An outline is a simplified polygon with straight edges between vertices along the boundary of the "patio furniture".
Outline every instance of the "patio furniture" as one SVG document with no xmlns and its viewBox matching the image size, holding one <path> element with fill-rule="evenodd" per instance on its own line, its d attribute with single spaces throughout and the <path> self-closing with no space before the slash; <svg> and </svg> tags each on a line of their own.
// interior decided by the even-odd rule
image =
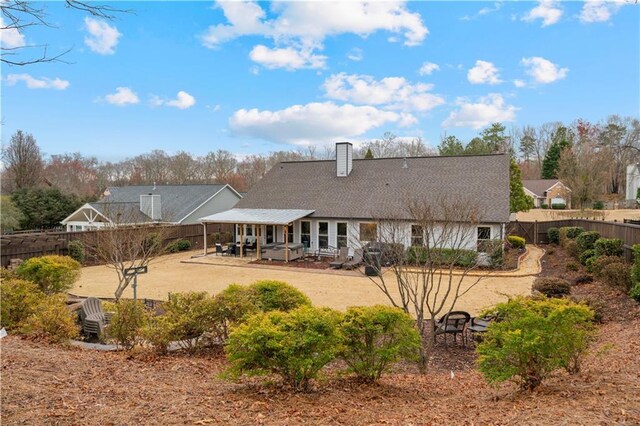
<svg viewBox="0 0 640 426">
<path fill-rule="evenodd" d="M 233 244 L 230 244 L 227 249 L 226 252 L 227 255 L 232 256 L 236 256 L 239 252 L 239 247 Z"/>
<path fill-rule="evenodd" d="M 470 323 L 470 324 L 467 328 L 470 334 L 471 334 L 472 340 L 478 341 L 482 341 L 482 335 L 487 332 L 488 327 L 492 319 L 490 318 L 484 318 L 472 317 Z"/>
<path fill-rule="evenodd" d="M 329 264 L 331 268 L 340 269 L 343 265 L 348 259 L 349 247 L 343 247 L 339 249 L 338 257 L 333 261 Z"/>
<path fill-rule="evenodd" d="M 349 260 L 343 263 L 343 268 L 349 270 L 353 269 L 357 267 L 362 263 L 363 259 L 362 254 L 362 249 L 358 249 L 354 251 L 354 255 L 351 260 Z"/>
<path fill-rule="evenodd" d="M 90 334 L 101 335 L 104 331 L 105 326 L 108 324 L 108 317 L 102 309 L 100 298 L 90 297 L 83 301 L 80 307 L 79 314 L 82 325 L 82 328 L 85 334 Z"/>
<path fill-rule="evenodd" d="M 330 246 L 326 246 L 328 247 L 321 247 L 317 250 L 316 255 L 318 258 L 325 257 L 331 257 L 336 258 L 338 254 L 338 249 L 334 247 Z"/>
<path fill-rule="evenodd" d="M 303 244 L 295 243 L 291 243 L 287 245 L 284 243 L 270 243 L 260 250 L 262 250 L 262 257 L 267 259 L 283 261 L 287 259 L 285 255 L 288 249 L 288 259 L 290 261 L 295 260 L 302 257 L 304 253 L 304 248 Z"/>
<path fill-rule="evenodd" d="M 227 253 L 227 249 L 224 248 L 220 243 L 216 243 L 215 245 L 216 251 L 216 255 L 221 254 L 219 255 L 223 255 Z"/>
<path fill-rule="evenodd" d="M 457 340 L 457 335 L 461 335 L 461 340 L 466 348 L 466 340 L 465 331 L 466 325 L 470 322 L 471 318 L 469 313 L 462 311 L 451 311 L 436 322 L 434 331 L 436 336 L 443 334 L 444 336 L 446 346 L 447 342 L 446 338 L 447 334 L 453 334 L 454 340 L 454 344 Z"/>
</svg>

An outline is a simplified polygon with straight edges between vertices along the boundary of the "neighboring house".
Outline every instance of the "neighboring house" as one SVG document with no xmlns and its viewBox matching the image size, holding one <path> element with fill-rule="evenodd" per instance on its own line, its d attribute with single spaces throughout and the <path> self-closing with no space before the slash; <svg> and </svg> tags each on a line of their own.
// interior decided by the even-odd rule
<svg viewBox="0 0 640 426">
<path fill-rule="evenodd" d="M 640 164 L 633 164 L 627 166 L 626 175 L 626 207 L 634 208 L 638 205 L 638 201 L 637 197 L 638 193 L 638 188 L 640 188 Z"/>
<path fill-rule="evenodd" d="M 402 239 L 406 247 L 426 236 L 417 234 L 418 230 L 407 214 L 407 204 L 410 198 L 419 198 L 436 204 L 443 196 L 459 200 L 473 200 L 481 213 L 467 248 L 475 249 L 479 240 L 504 238 L 504 226 L 509 220 L 509 159 L 507 155 L 413 157 L 407 158 L 353 159 L 353 146 L 349 143 L 338 143 L 336 147 L 336 160 L 314 161 L 289 161 L 276 164 L 246 195 L 234 208 L 228 211 L 202 218 L 203 224 L 213 223 L 232 223 L 246 226 L 244 235 L 257 236 L 256 227 L 260 227 L 260 243 L 284 242 L 305 245 L 312 250 L 328 247 L 359 247 L 364 243 L 378 240 L 378 223 L 387 219 L 400 219 L 403 229 Z"/>
<path fill-rule="evenodd" d="M 80 231 L 102 227 L 107 223 L 134 224 L 152 223 L 193 224 L 200 223 L 199 218 L 233 208 L 242 196 L 229 185 L 214 184 L 212 185 L 162 185 L 110 187 L 106 190 L 102 199 L 97 202 L 86 203 L 61 222 L 66 227 L 67 231 Z"/>
<path fill-rule="evenodd" d="M 534 208 L 540 208 L 544 205 L 548 206 L 550 209 L 553 204 L 564 204 L 569 210 L 571 207 L 571 189 L 565 185 L 558 179 L 539 179 L 535 180 L 523 180 L 522 183 L 526 194 L 534 199 Z"/>
</svg>

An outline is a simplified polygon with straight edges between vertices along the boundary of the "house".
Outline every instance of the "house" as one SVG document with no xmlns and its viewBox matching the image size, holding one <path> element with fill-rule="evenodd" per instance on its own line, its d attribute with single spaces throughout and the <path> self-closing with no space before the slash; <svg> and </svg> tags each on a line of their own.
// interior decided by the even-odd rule
<svg viewBox="0 0 640 426">
<path fill-rule="evenodd" d="M 477 203 L 482 214 L 478 219 L 479 224 L 466 248 L 476 249 L 479 240 L 504 238 L 504 226 L 509 220 L 509 157 L 503 154 L 485 155 L 414 157 L 406 158 L 354 159 L 352 144 L 345 142 L 336 144 L 336 159 L 319 161 L 287 161 L 276 164 L 246 195 L 233 209 L 200 219 L 205 226 L 211 223 L 233 223 L 237 225 L 236 238 L 258 235 L 261 244 L 280 242 L 303 245 L 314 251 L 328 247 L 339 248 L 345 246 L 356 248 L 367 242 L 378 240 L 378 225 L 383 219 L 400 218 L 404 228 L 403 241 L 406 247 L 422 237 L 406 212 L 407 198 L 420 197 L 436 204 L 439 197 L 468 198 Z"/>
<path fill-rule="evenodd" d="M 540 208 L 547 205 L 550 209 L 553 204 L 562 204 L 566 206 L 566 208 L 571 208 L 571 189 L 557 179 L 538 179 L 536 180 L 523 180 L 522 183 L 526 194 L 534 199 L 534 208 Z"/>
<path fill-rule="evenodd" d="M 638 190 L 640 187 L 640 164 L 632 164 L 627 166 L 626 173 L 626 200 L 625 198 L 626 207 L 631 208 L 635 208 L 638 204 Z"/>
<path fill-rule="evenodd" d="M 86 203 L 61 222 L 65 226 L 67 231 L 80 231 L 102 227 L 107 223 L 133 224 L 156 223 L 183 224 L 193 224 L 200 223 L 199 218 L 233 208 L 242 197 L 238 192 L 229 185 L 218 184 L 206 185 L 153 185 L 114 187 L 107 188 L 102 199 L 96 202 Z"/>
</svg>

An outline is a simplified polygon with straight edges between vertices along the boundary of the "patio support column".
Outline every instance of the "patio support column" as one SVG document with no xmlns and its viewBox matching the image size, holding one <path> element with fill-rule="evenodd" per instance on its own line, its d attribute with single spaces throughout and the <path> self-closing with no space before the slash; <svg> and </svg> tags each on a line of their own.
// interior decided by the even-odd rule
<svg viewBox="0 0 640 426">
<path fill-rule="evenodd" d="M 257 260 L 262 260 L 261 251 L 261 225 L 256 225 L 256 240 Z"/>
<path fill-rule="evenodd" d="M 204 255 L 206 258 L 207 252 L 207 222 L 203 222 L 204 235 L 203 236 L 203 243 Z"/>
<path fill-rule="evenodd" d="M 285 248 L 285 262 L 287 262 L 287 264 L 289 260 L 288 243 L 288 225 L 284 225 L 284 230 Z"/>
<path fill-rule="evenodd" d="M 243 258 L 244 256 L 243 250 L 244 238 L 245 226 L 246 225 L 242 224 L 239 226 L 241 227 L 240 236 L 240 258 Z"/>
</svg>

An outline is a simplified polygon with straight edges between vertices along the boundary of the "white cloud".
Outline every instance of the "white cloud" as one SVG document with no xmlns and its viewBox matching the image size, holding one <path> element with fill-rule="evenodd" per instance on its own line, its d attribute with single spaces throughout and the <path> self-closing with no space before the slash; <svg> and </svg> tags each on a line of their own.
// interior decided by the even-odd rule
<svg viewBox="0 0 640 426">
<path fill-rule="evenodd" d="M 479 10 L 476 14 L 471 16 L 467 15 L 463 16 L 460 20 L 468 21 L 473 20 L 482 16 L 490 14 L 499 11 L 502 7 L 502 1 L 498 1 L 493 4 L 493 7 L 484 7 Z"/>
<path fill-rule="evenodd" d="M 139 103 L 139 98 L 136 93 L 127 87 L 117 87 L 115 93 L 106 95 L 105 97 L 105 101 L 111 104 L 119 106 L 124 106 L 128 104 L 135 104 Z"/>
<path fill-rule="evenodd" d="M 565 78 L 569 71 L 569 68 L 561 68 L 557 65 L 546 59 L 541 57 L 532 57 L 528 58 L 522 58 L 521 63 L 526 69 L 526 73 L 533 78 L 536 83 L 544 84 L 548 84 Z"/>
<path fill-rule="evenodd" d="M 401 77 L 388 77 L 378 80 L 366 75 L 348 75 L 344 73 L 340 73 L 331 76 L 325 80 L 323 86 L 326 92 L 326 96 L 333 99 L 368 105 L 381 105 L 386 109 L 401 110 L 406 112 L 413 111 L 428 111 L 445 103 L 444 99 L 440 96 L 428 92 L 434 87 L 429 84 L 411 84 L 405 79 Z"/>
<path fill-rule="evenodd" d="M 0 28 L 2 28 L 0 31 L 0 44 L 2 48 L 9 49 L 13 49 L 23 47 L 26 45 L 24 35 L 19 32 L 16 28 L 5 28 L 4 18 L 0 15 Z"/>
<path fill-rule="evenodd" d="M 85 44 L 94 52 L 103 55 L 110 55 L 115 53 L 115 48 L 118 43 L 118 40 L 122 35 L 115 26 L 111 26 L 106 22 L 97 20 L 89 17 L 85 17 L 85 28 L 89 35 L 84 40 Z"/>
<path fill-rule="evenodd" d="M 357 62 L 362 60 L 364 55 L 363 54 L 363 50 L 359 48 L 353 48 L 352 50 L 348 52 L 347 57 L 350 60 L 355 61 Z"/>
<path fill-rule="evenodd" d="M 317 62 L 320 58 L 313 54 L 314 50 L 323 48 L 323 42 L 326 37 L 348 33 L 365 37 L 378 31 L 386 31 L 404 36 L 404 45 L 412 46 L 421 44 L 429 32 L 419 14 L 408 11 L 404 0 L 397 0 L 386 2 L 369 2 L 359 1 L 337 2 L 272 2 L 270 11 L 274 18 L 268 20 L 266 11 L 256 2 L 226 2 L 218 1 L 217 6 L 223 11 L 228 23 L 210 26 L 201 37 L 203 43 L 206 47 L 215 48 L 232 39 L 244 36 L 261 36 L 272 39 L 275 45 L 271 52 L 284 50 L 290 55 L 288 48 L 294 47 L 299 51 L 306 48 L 308 57 L 315 57 Z"/>
<path fill-rule="evenodd" d="M 57 78 L 53 79 L 47 78 L 48 77 L 35 78 L 28 74 L 9 74 L 6 78 L 7 84 L 12 86 L 21 81 L 25 82 L 27 88 L 32 89 L 47 89 L 64 90 L 68 88 L 70 84 L 68 81 Z"/>
<path fill-rule="evenodd" d="M 521 88 L 526 86 L 526 82 L 522 80 L 518 79 L 517 79 L 513 81 L 514 86 L 517 88 Z"/>
<path fill-rule="evenodd" d="M 542 19 L 542 28 L 557 23 L 563 15 L 563 9 L 560 7 L 558 2 L 554 0 L 540 0 L 537 6 L 530 10 L 529 13 L 522 17 L 522 21 L 532 22 L 538 19 Z"/>
<path fill-rule="evenodd" d="M 319 143 L 329 144 L 340 138 L 352 137 L 363 134 L 369 130 L 390 123 L 396 123 L 400 125 L 410 125 L 416 122 L 415 118 L 409 114 L 401 114 L 394 112 L 381 110 L 371 106 L 337 105 L 332 102 L 312 103 L 304 105 L 295 105 L 281 110 L 275 111 L 252 109 L 241 109 L 235 112 L 229 120 L 230 128 L 237 134 L 276 142 L 303 145 Z"/>
<path fill-rule="evenodd" d="M 194 97 L 188 93 L 184 91 L 179 91 L 177 94 L 176 99 L 170 100 L 162 98 L 156 96 L 152 97 L 150 102 L 152 106 L 165 106 L 174 107 L 180 109 L 187 109 L 195 105 L 196 101 Z"/>
<path fill-rule="evenodd" d="M 623 0 L 613 1 L 587 0 L 583 6 L 580 15 L 580 21 L 584 23 L 606 22 L 625 4 Z"/>
<path fill-rule="evenodd" d="M 326 63 L 326 56 L 312 54 L 310 49 L 297 50 L 292 47 L 271 49 L 263 45 L 257 45 L 251 50 L 249 57 L 255 62 L 262 65 L 266 68 L 271 69 L 283 68 L 289 70 L 293 70 L 305 68 L 310 68 L 315 69 L 320 68 L 324 68 Z"/>
<path fill-rule="evenodd" d="M 481 60 L 477 60 L 474 67 L 469 69 L 467 75 L 468 80 L 473 84 L 488 84 L 493 85 L 501 83 L 498 69 L 494 65 L 493 63 Z"/>
<path fill-rule="evenodd" d="M 430 75 L 435 71 L 441 70 L 440 69 L 439 65 L 436 64 L 431 62 L 424 62 L 419 70 L 419 74 L 422 76 L 426 75 Z"/>
<path fill-rule="evenodd" d="M 494 122 L 508 122 L 515 121 L 517 108 L 512 105 L 507 105 L 503 97 L 498 94 L 491 94 L 482 97 L 475 103 L 465 98 L 459 98 L 455 101 L 459 109 L 453 110 L 443 123 L 443 127 L 469 127 L 474 129 L 478 129 Z"/>
</svg>

